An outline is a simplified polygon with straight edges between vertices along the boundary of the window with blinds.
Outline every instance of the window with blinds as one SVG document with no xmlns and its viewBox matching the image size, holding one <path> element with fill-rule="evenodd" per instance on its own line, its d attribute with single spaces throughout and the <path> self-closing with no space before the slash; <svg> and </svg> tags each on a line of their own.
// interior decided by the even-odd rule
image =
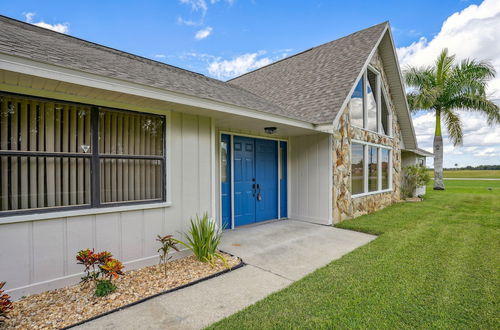
<svg viewBox="0 0 500 330">
<path fill-rule="evenodd" d="M 100 199 L 102 203 L 130 201 L 162 200 L 162 169 L 164 156 L 163 127 L 163 118 L 159 116 L 126 112 L 100 108 L 99 113 L 99 157 L 101 177 L 100 184 Z"/>
<path fill-rule="evenodd" d="M 0 215 L 29 211 L 50 210 L 54 208 L 82 208 L 108 206 L 118 204 L 163 201 L 165 196 L 164 189 L 165 185 L 164 116 L 95 107 L 86 105 L 5 94 L 0 94 Z"/>
</svg>

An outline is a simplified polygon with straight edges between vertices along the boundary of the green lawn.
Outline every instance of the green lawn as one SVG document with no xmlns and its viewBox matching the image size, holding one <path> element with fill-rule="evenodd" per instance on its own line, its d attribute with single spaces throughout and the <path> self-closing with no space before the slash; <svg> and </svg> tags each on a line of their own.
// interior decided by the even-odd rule
<svg viewBox="0 0 500 330">
<path fill-rule="evenodd" d="M 500 170 L 445 170 L 443 174 L 445 179 L 446 178 L 500 178 Z M 431 177 L 435 176 L 432 170 L 430 171 Z"/>
<path fill-rule="evenodd" d="M 376 213 L 341 223 L 338 227 L 381 235 L 376 240 L 329 264 L 283 290 L 212 326 L 219 329 L 318 328 L 397 328 L 500 329 L 500 182 L 474 181 L 448 181 L 446 191 L 434 191 L 430 189 L 425 201 L 418 203 L 401 203 Z"/>
</svg>

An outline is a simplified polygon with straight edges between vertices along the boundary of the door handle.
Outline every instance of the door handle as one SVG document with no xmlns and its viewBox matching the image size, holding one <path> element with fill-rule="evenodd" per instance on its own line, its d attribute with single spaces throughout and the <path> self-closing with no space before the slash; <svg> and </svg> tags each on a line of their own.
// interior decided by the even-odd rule
<svg viewBox="0 0 500 330">
<path fill-rule="evenodd" d="M 252 194 L 254 198 L 255 197 L 256 191 L 256 184 L 254 184 L 256 183 L 252 184 L 252 192 L 253 190 Z"/>
<path fill-rule="evenodd" d="M 256 188 L 257 192 L 257 201 L 261 201 L 262 199 L 262 197 L 260 191 L 260 184 L 257 184 Z"/>
</svg>

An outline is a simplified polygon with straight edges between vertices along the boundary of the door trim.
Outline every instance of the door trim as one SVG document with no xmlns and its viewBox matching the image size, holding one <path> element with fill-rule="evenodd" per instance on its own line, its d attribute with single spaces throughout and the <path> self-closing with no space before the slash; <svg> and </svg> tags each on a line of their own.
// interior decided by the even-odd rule
<svg viewBox="0 0 500 330">
<path fill-rule="evenodd" d="M 288 138 L 266 137 L 260 135 L 252 134 L 239 133 L 226 130 L 218 130 L 218 145 L 219 153 L 218 151 L 219 183 L 219 191 L 218 195 L 219 203 L 219 225 L 222 225 L 222 200 L 221 196 L 222 190 L 221 174 L 222 176 L 221 159 L 221 155 L 220 144 L 222 139 L 222 135 L 230 135 L 230 141 L 231 167 L 230 169 L 231 191 L 230 195 L 231 199 L 231 229 L 235 229 L 234 218 L 234 136 L 248 137 L 258 139 L 278 141 L 278 150 L 277 155 L 279 167 L 281 164 L 279 153 L 279 142 L 282 141 L 286 142 L 287 156 L 287 170 L 290 174 L 290 141 Z M 287 188 L 287 200 L 286 202 L 287 214 L 290 214 L 289 202 L 290 182 L 290 175 L 287 175 L 286 190 Z M 280 193 L 279 175 L 278 178 L 278 197 L 277 201 L 278 213 L 278 219 L 281 219 L 280 208 Z"/>
</svg>

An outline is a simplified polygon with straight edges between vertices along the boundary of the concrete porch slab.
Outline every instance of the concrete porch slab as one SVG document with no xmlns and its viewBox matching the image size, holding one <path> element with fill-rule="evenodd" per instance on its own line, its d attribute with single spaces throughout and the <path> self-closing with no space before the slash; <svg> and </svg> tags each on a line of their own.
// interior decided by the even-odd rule
<svg viewBox="0 0 500 330">
<path fill-rule="evenodd" d="M 323 266 L 375 238 L 375 236 L 305 222 L 290 220 L 282 220 L 262 224 L 258 224 L 226 232 L 220 249 L 240 257 L 248 264 L 244 267 L 212 279 L 150 300 L 114 313 L 79 326 L 77 329 L 199 329 L 207 326 L 244 308 L 287 286 L 316 269 Z"/>
<path fill-rule="evenodd" d="M 292 220 L 281 220 L 262 224 L 257 224 L 246 227 L 239 228 L 226 232 L 221 245 L 222 250 L 242 258 L 246 263 L 274 273 L 288 279 L 295 281 L 351 251 L 373 240 L 376 236 L 307 222 Z"/>
</svg>

